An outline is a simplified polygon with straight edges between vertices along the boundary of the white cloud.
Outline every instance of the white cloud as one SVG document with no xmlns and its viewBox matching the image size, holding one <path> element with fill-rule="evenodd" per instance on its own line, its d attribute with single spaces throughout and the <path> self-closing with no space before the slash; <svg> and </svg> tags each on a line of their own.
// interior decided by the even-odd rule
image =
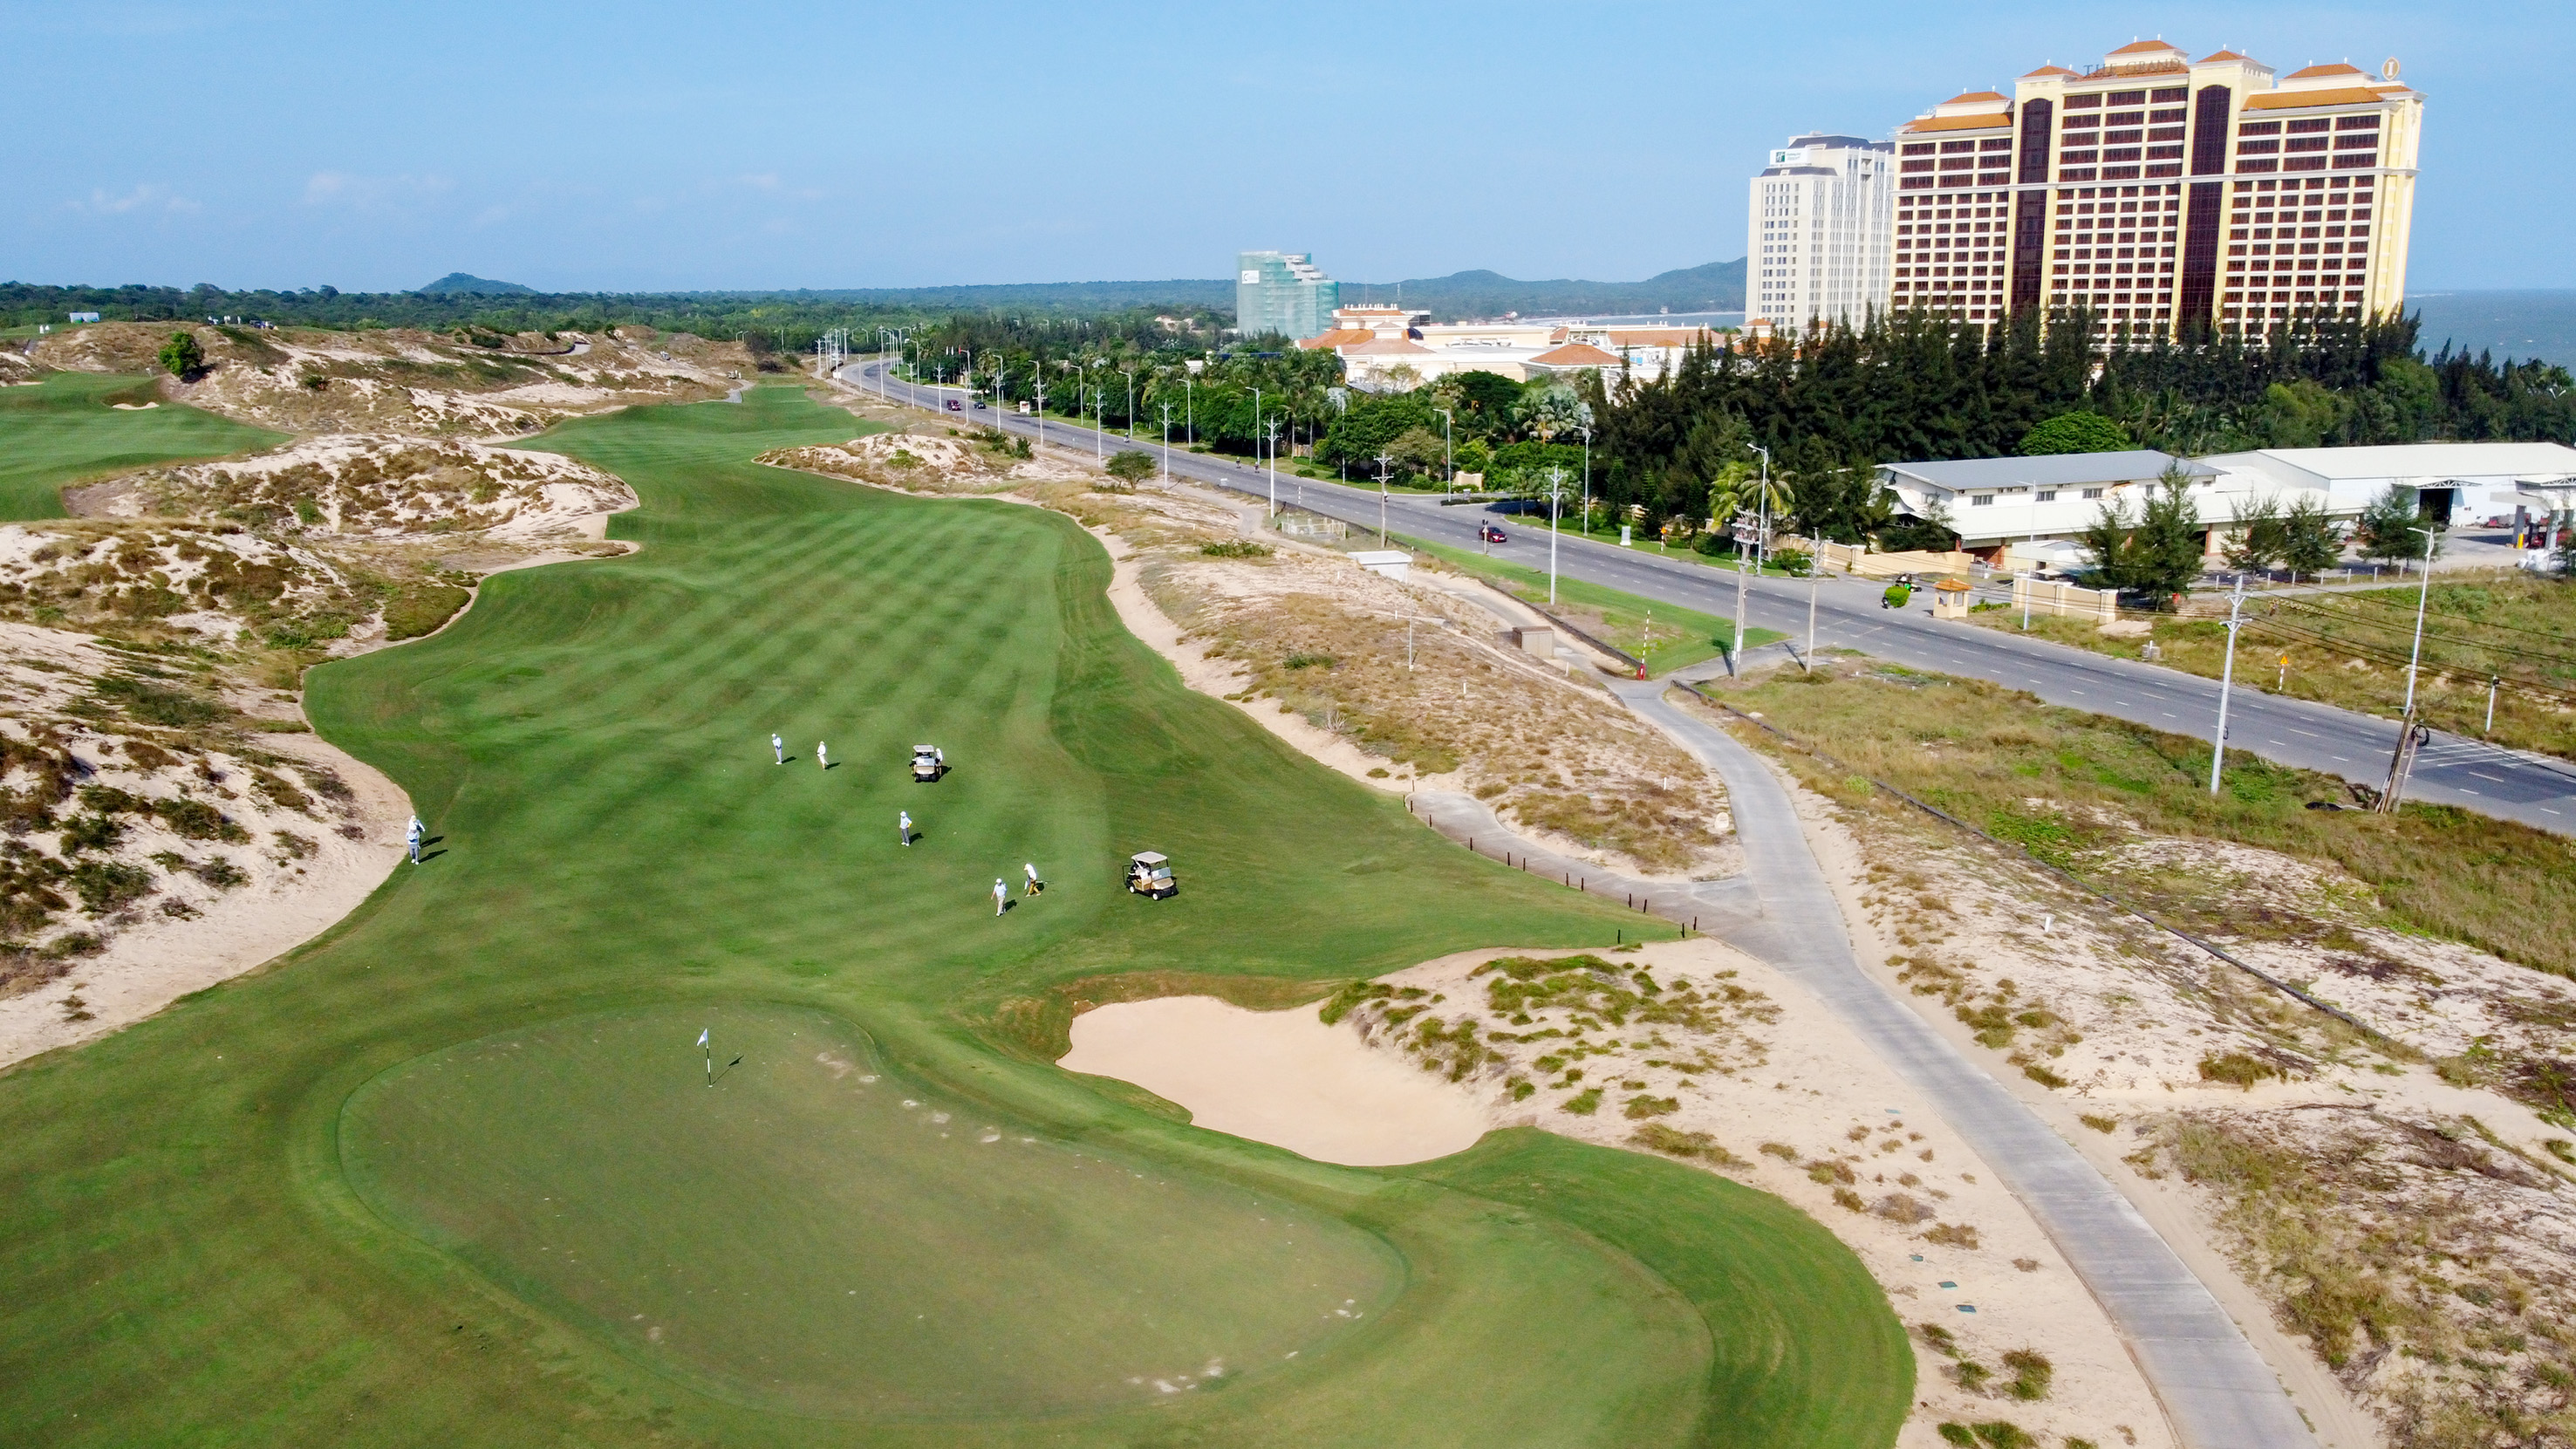
<svg viewBox="0 0 2576 1449">
<path fill-rule="evenodd" d="M 86 214 L 104 216 L 134 214 L 190 214 L 203 210 L 199 202 L 172 194 L 166 187 L 145 183 L 122 195 L 112 194 L 104 189 L 94 189 L 89 198 L 68 203 L 69 209 Z"/>
</svg>

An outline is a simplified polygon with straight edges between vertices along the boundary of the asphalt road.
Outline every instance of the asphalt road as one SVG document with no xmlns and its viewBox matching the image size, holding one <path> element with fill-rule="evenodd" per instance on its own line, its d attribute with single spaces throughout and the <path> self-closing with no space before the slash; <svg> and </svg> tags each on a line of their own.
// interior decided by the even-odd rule
<svg viewBox="0 0 2576 1449">
<path fill-rule="evenodd" d="M 1857 649 L 1899 665 L 1985 679 L 2027 691 L 2040 699 L 2206 739 L 2216 729 L 2219 683 L 2156 664 L 2109 657 L 2007 631 L 1931 618 L 1928 600 L 1901 611 L 1880 608 L 1881 585 L 1857 578 L 1832 577 L 1816 582 L 1755 578 L 1746 585 L 1746 623 L 1787 633 L 1803 648 L 1813 593 L 1816 647 Z M 2562 834 L 2576 831 L 2576 764 L 2436 732 L 2413 770 L 2408 799 L 2452 805 Z M 2240 682 L 2229 703 L 2228 746 L 2284 764 L 2319 771 L 2376 788 L 2383 783 L 2398 733 L 2396 721 L 2269 694 Z M 1548 566 L 1549 539 L 1543 520 L 1497 516 L 1482 506 L 1443 506 L 1437 499 L 1283 476 L 1276 481 L 1276 500 L 1341 520 L 1372 533 L 1384 522 L 1391 534 L 1474 551 L 1479 523 L 1499 522 L 1512 540 L 1489 550 L 1498 558 L 1542 570 Z M 1556 540 L 1558 573 L 1723 617 L 1735 616 L 1736 575 L 1678 556 L 1565 535 Z M 983 409 L 962 393 L 882 380 L 875 362 L 845 367 L 843 379 L 938 413 L 952 398 L 964 406 L 957 419 L 1033 436 L 1040 430 L 1034 418 Z M 1269 475 L 1246 463 L 1174 449 L 1168 467 L 1174 475 L 1268 499 Z M 1043 428 L 1047 441 L 1104 452 L 1140 446 L 1160 454 L 1160 447 L 1049 418 Z"/>
</svg>

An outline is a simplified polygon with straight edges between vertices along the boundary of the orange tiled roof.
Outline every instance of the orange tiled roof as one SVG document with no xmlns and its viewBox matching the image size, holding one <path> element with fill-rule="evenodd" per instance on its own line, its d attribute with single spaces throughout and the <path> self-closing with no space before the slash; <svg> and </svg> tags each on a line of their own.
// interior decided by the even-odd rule
<svg viewBox="0 0 2576 1449">
<path fill-rule="evenodd" d="M 2109 52 L 2110 56 L 2117 56 L 2168 51 L 2178 51 L 2180 48 L 2159 39 L 2137 41 Z"/>
<path fill-rule="evenodd" d="M 2260 61 L 2255 63 L 2251 57 L 2229 50 L 2223 49 L 2203 58 L 2199 63 L 2206 64 L 2230 61 L 2248 61 L 2259 65 Z"/>
<path fill-rule="evenodd" d="M 1531 359 L 1534 364 L 1546 366 L 1615 366 L 1620 364 L 1619 357 L 1587 344 L 1576 343 L 1562 346 L 1541 354 Z"/>
<path fill-rule="evenodd" d="M 2377 91 L 2364 87 L 2351 87 L 2296 91 L 2267 92 L 2250 97 L 2244 105 L 2247 110 L 2281 109 L 2378 103 L 2388 99 Z"/>
<path fill-rule="evenodd" d="M 1999 93 L 1991 91 L 1962 93 L 1941 104 L 1954 105 L 1985 101 L 2004 102 L 2007 98 Z"/>
<path fill-rule="evenodd" d="M 1314 337 L 1301 340 L 1297 345 L 1304 350 L 1324 350 L 1365 342 L 1372 339 L 1376 335 L 1366 328 L 1347 328 L 1330 331 Z"/>
<path fill-rule="evenodd" d="M 2314 77 L 2352 75 L 2358 76 L 2367 74 L 2358 68 L 2346 63 L 2337 62 L 2310 66 L 2296 72 L 2285 78 L 2293 80 Z"/>
<path fill-rule="evenodd" d="M 1999 112 L 1961 116 L 1920 118 L 1905 125 L 1904 130 L 1912 132 L 1923 132 L 2006 127 L 2011 123 L 2008 113 Z"/>
<path fill-rule="evenodd" d="M 2068 68 L 2051 64 L 2034 70 L 2021 78 L 2035 78 L 2054 75 L 2063 76 L 2075 76 L 2079 73 Z"/>
</svg>

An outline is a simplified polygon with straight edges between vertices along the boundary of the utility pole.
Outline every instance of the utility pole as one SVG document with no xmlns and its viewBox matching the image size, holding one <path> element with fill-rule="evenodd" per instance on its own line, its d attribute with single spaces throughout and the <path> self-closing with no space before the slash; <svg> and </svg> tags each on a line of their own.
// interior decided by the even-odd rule
<svg viewBox="0 0 2576 1449">
<path fill-rule="evenodd" d="M 1381 470 L 1381 549 L 1388 545 L 1388 482 L 1391 457 L 1388 453 L 1381 452 L 1375 459 Z"/>
<path fill-rule="evenodd" d="M 1740 510 L 1733 522 L 1732 536 L 1737 545 L 1738 579 L 1738 595 L 1735 612 L 1732 647 L 1728 662 L 1731 676 L 1740 674 L 1740 658 L 1744 643 L 1747 575 L 1745 571 L 1746 547 L 1759 537 L 1759 523 L 1755 514 L 1748 510 Z"/>
<path fill-rule="evenodd" d="M 2419 590 L 2419 607 L 2409 665 L 2407 690 L 2401 718 L 2401 734 L 2392 755 L 2390 771 L 2378 805 L 2379 813 L 2394 814 L 2399 806 L 2425 731 L 2416 720 L 2415 700 L 2425 616 L 2429 595 L 2430 563 L 2437 545 L 2437 529 L 2409 527 L 2408 531 L 2426 535 L 2427 547 Z"/>
<path fill-rule="evenodd" d="M 1452 444 L 1452 409 L 1434 409 L 1442 415 L 1444 422 L 1443 432 L 1445 485 L 1448 490 L 1454 492 L 1456 473 L 1454 465 L 1454 450 Z"/>
<path fill-rule="evenodd" d="M 2489 696 L 2481 738 L 2487 737 L 2491 732 L 2500 680 L 2499 676 L 2491 676 Z"/>
<path fill-rule="evenodd" d="M 1767 555 L 1767 530 L 1768 472 L 1772 456 L 1767 448 L 1747 443 L 1748 447 L 1760 455 L 1762 461 L 1757 503 L 1759 507 L 1761 532 L 1756 536 L 1762 540 L 1756 546 L 1764 548 Z M 1756 568 L 1760 566 L 1760 556 L 1758 554 Z"/>
<path fill-rule="evenodd" d="M 1168 486 L 1170 478 L 1169 410 L 1168 401 L 1160 403 L 1162 417 L 1163 475 Z"/>
<path fill-rule="evenodd" d="M 1276 446 L 1280 421 L 1273 417 L 1267 425 L 1268 456 L 1267 460 L 1268 476 L 1269 514 L 1275 518 L 1277 514 L 1276 491 Z"/>
<path fill-rule="evenodd" d="M 1579 516 L 1584 525 L 1587 538 L 1589 534 L 1589 454 L 1593 431 L 1589 424 L 1577 428 L 1584 436 L 1584 450 L 1582 488 L 1582 510 Z"/>
<path fill-rule="evenodd" d="M 2239 572 L 2231 599 L 2230 615 L 2227 624 L 2228 642 L 2224 660 L 2209 790 L 2213 797 L 2219 794 L 2225 744 L 2232 677 L 2233 656 L 2242 622 L 2241 607 L 2244 597 L 2244 575 Z"/>
</svg>

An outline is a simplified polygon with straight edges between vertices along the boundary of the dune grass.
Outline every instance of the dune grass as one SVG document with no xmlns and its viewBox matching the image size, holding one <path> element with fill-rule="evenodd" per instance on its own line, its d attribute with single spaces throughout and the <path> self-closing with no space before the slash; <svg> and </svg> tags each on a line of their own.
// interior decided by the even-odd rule
<svg viewBox="0 0 2576 1449">
<path fill-rule="evenodd" d="M 222 457 L 272 447 L 287 441 L 285 436 L 154 397 L 151 378 L 56 371 L 32 386 L 0 388 L 0 483 L 0 519 L 27 520 L 66 516 L 59 493 L 65 486 L 119 471 L 164 463 Z M 115 404 L 157 402 L 157 407 L 119 409 Z"/>
<path fill-rule="evenodd" d="M 775 387 L 730 404 L 637 409 L 560 428 L 551 443 L 632 481 L 644 504 L 612 525 L 640 554 L 495 576 L 475 609 L 436 638 L 318 669 L 308 705 L 322 731 L 393 774 L 433 828 L 431 856 L 279 967 L 200 994 L 136 1028 L 0 1077 L 0 1439 L 20 1443 L 906 1446 L 1890 1444 L 1911 1396 L 1911 1360 L 1889 1307 L 1858 1261 L 1808 1218 L 1693 1169 L 1525 1133 L 1410 1172 L 1333 1168 L 1177 1123 L 1014 1049 L 1011 1007 L 1085 979 L 1135 972 L 1289 983 L 1380 972 L 1474 944 L 1591 945 L 1637 920 L 1456 849 L 1179 681 L 1115 621 L 1101 547 L 1060 515 L 988 501 L 918 501 L 746 463 L 759 450 L 847 438 L 850 418 Z M 1174 858 L 1181 894 L 1152 904 L 1117 888 L 1122 857 L 1150 846 Z M 1036 861 L 1051 889 L 997 920 L 987 891 Z M 905 763 L 916 739 L 945 745 L 952 774 L 914 786 Z M 705 1087 L 698 1026 L 714 1025 L 722 1078 Z M 898 807 L 920 822 L 915 845 L 893 840 Z"/>
</svg>

